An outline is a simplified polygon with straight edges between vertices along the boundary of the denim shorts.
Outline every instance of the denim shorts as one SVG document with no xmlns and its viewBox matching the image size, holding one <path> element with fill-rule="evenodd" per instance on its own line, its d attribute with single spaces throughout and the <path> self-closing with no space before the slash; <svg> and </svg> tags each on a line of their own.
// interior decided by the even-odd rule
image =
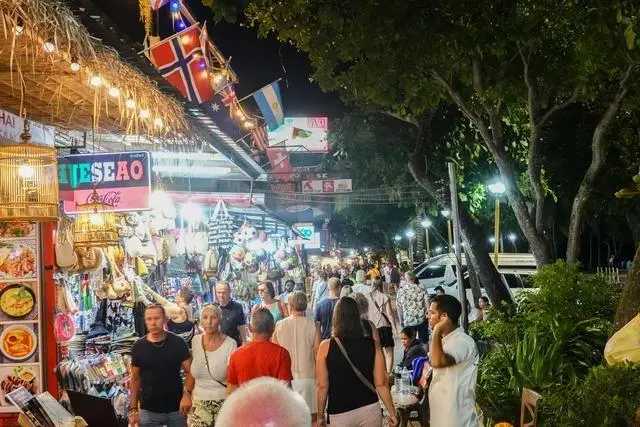
<svg viewBox="0 0 640 427">
<path fill-rule="evenodd" d="M 178 412 L 163 413 L 153 412 L 145 410 L 140 410 L 139 419 L 139 427 L 186 427 L 186 418 Z"/>
</svg>

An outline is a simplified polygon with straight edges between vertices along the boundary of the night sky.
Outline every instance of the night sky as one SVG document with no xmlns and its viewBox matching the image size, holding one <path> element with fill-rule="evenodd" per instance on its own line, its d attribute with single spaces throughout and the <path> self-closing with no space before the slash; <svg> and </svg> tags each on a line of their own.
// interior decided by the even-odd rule
<svg viewBox="0 0 640 427">
<path fill-rule="evenodd" d="M 284 77 L 281 88 L 286 116 L 321 116 L 326 115 L 332 118 L 341 114 L 344 108 L 336 95 L 323 93 L 317 85 L 309 81 L 310 68 L 306 55 L 300 53 L 290 46 L 281 44 L 272 38 L 260 40 L 254 30 L 237 24 L 224 23 L 214 24 L 211 11 L 201 5 L 200 0 L 185 0 L 194 15 L 200 22 L 207 21 L 210 38 L 227 58 L 231 57 L 231 66 L 239 77 L 239 83 L 235 89 L 239 99 L 280 77 Z M 103 9 L 120 27 L 126 35 L 136 41 L 141 42 L 144 36 L 143 24 L 139 21 L 138 2 L 134 0 L 120 0 L 98 1 L 94 0 L 94 4 Z"/>
</svg>

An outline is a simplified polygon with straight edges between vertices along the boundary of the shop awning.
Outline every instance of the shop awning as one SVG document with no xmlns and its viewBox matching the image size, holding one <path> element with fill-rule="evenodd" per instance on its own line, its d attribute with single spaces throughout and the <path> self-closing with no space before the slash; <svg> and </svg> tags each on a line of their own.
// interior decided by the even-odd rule
<svg viewBox="0 0 640 427">
<path fill-rule="evenodd" d="M 105 46 L 88 32 L 67 8 L 55 1 L 37 0 L 0 0 L 0 95 L 3 107 L 20 115 L 65 129 L 144 135 L 154 138 L 161 138 L 165 144 L 178 145 L 194 144 L 193 134 L 181 105 L 173 98 L 164 93 L 144 74 L 120 59 L 117 53 Z"/>
</svg>

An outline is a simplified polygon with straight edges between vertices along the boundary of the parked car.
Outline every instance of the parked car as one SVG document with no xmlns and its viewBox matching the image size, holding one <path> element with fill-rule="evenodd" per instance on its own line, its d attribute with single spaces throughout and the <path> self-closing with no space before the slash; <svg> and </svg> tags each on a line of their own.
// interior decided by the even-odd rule
<svg viewBox="0 0 640 427">
<path fill-rule="evenodd" d="M 456 274 L 457 268 L 454 254 L 449 253 L 430 258 L 418 265 L 413 271 L 420 283 L 429 294 L 434 294 L 436 287 L 440 286 L 444 289 L 444 293 L 459 297 Z M 498 259 L 498 271 L 502 279 L 515 299 L 523 292 L 530 292 L 532 288 L 529 285 L 528 277 L 536 272 L 536 263 L 532 254 L 524 253 L 500 253 Z M 463 279 L 468 301 L 472 301 L 473 297 L 469 281 L 469 277 L 466 265 L 466 260 L 463 255 L 462 259 Z M 486 295 L 485 288 L 481 288 L 482 295 Z"/>
</svg>

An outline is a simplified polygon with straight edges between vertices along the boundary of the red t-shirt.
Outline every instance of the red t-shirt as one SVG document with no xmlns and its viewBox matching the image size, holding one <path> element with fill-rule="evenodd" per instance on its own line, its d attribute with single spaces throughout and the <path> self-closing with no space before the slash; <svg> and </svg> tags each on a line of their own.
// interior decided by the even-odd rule
<svg viewBox="0 0 640 427">
<path fill-rule="evenodd" d="M 238 386 L 255 378 L 265 376 L 272 377 L 284 381 L 291 381 L 292 379 L 290 355 L 286 349 L 269 341 L 250 342 L 240 347 L 231 355 L 229 365 L 227 372 L 227 383 Z"/>
</svg>

